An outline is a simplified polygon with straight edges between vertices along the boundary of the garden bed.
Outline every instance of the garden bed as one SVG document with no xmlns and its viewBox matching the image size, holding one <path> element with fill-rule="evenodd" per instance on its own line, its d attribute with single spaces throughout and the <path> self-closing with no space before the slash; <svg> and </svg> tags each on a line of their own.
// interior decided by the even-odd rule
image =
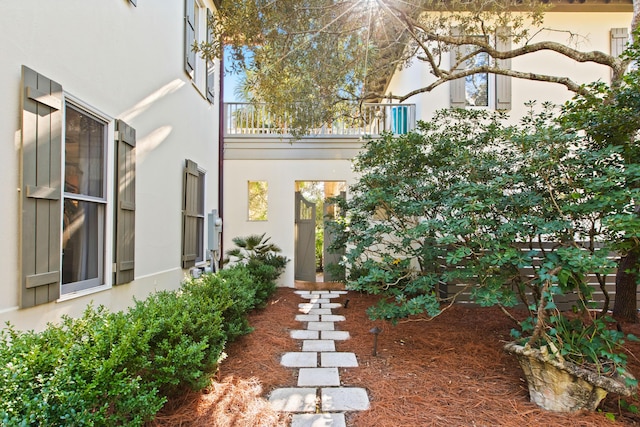
<svg viewBox="0 0 640 427">
<path fill-rule="evenodd" d="M 337 325 L 338 329 L 350 331 L 351 339 L 337 344 L 337 351 L 356 352 L 360 367 L 341 369 L 340 376 L 344 385 L 367 388 L 372 405 L 369 411 L 347 414 L 347 424 L 353 426 L 450 426 L 493 425 L 520 427 L 525 425 L 566 426 L 612 426 L 611 418 L 615 417 L 616 425 L 640 425 L 640 416 L 620 406 L 617 396 L 608 396 L 601 405 L 602 411 L 592 413 L 560 414 L 548 412 L 529 402 L 527 387 L 516 358 L 503 352 L 503 344 L 510 340 L 511 321 L 496 308 L 477 308 L 458 304 L 431 322 L 416 319 L 393 326 L 387 323 L 370 321 L 365 314 L 365 309 L 375 303 L 377 297 L 349 292 L 348 308 L 335 309 L 333 313 L 346 315 L 346 321 Z M 301 299 L 289 288 L 279 288 L 265 309 L 256 311 L 249 319 L 256 331 L 239 339 L 227 348 L 227 358 L 221 365 L 217 383 L 205 393 L 187 393 L 181 399 L 170 402 L 150 426 L 231 426 L 286 425 L 287 417 L 272 412 L 263 399 L 274 388 L 295 386 L 297 370 L 284 368 L 279 363 L 281 353 L 298 350 L 299 342 L 289 338 L 289 330 L 299 328 L 300 324 L 294 320 Z M 640 378 L 640 343 L 628 343 L 630 373 Z M 376 325 L 383 330 L 378 339 L 377 357 L 372 356 L 373 337 L 369 332 Z M 623 325 L 624 331 L 640 336 L 640 325 Z M 629 403 L 640 406 L 638 397 L 625 399 Z"/>
</svg>

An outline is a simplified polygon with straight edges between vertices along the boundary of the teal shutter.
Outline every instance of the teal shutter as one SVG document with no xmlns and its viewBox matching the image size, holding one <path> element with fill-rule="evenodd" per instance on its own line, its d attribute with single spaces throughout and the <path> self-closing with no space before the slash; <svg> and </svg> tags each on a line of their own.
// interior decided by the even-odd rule
<svg viewBox="0 0 640 427">
<path fill-rule="evenodd" d="M 463 78 L 453 80 L 449 81 L 450 89 L 450 104 L 452 108 L 464 108 L 466 104 L 466 100 L 465 79 Z M 451 72 L 463 70 L 465 69 L 464 63 L 460 64 L 454 70 L 453 67 L 464 54 L 464 46 L 452 46 L 450 52 L 450 62 Z M 461 29 L 457 27 L 452 27 L 452 36 L 458 36 L 462 35 Z"/>
<path fill-rule="evenodd" d="M 508 76 L 496 75 L 496 110 L 502 110 L 506 111 L 510 110 L 512 105 L 511 96 L 511 88 L 512 78 Z M 500 51 L 506 51 L 511 50 L 511 27 L 498 27 L 496 30 L 496 49 Z M 504 60 L 496 60 L 496 66 L 502 69 L 511 69 L 511 59 L 506 59 Z"/>
<path fill-rule="evenodd" d="M 187 159 L 184 171 L 183 189 L 182 230 L 182 268 L 186 269 L 194 266 L 198 255 L 198 218 L 199 214 L 198 209 L 199 179 L 199 175 L 197 163 Z"/>
<path fill-rule="evenodd" d="M 193 77 L 193 73 L 195 69 L 196 55 L 195 51 L 193 51 L 193 46 L 195 42 L 195 5 L 194 0 L 185 0 L 185 54 L 185 71 Z"/>
<path fill-rule="evenodd" d="M 20 307 L 25 308 L 54 301 L 60 297 L 61 237 L 61 191 L 62 163 L 63 94 L 61 85 L 24 66 L 22 70 L 22 148 L 21 222 L 20 226 L 22 238 L 21 247 L 21 280 Z"/>
<path fill-rule="evenodd" d="M 213 60 L 209 58 L 206 62 L 206 95 L 207 99 L 210 103 L 214 103 L 215 87 L 215 65 Z M 212 27 L 213 23 L 213 15 L 211 11 L 207 9 L 207 37 L 208 43 L 213 43 L 214 39 L 214 32 Z"/>
<path fill-rule="evenodd" d="M 406 134 L 408 131 L 408 106 L 396 106 L 392 108 L 392 132 L 395 134 Z"/>
<path fill-rule="evenodd" d="M 134 129 L 121 120 L 116 120 L 115 147 L 115 224 L 114 285 L 130 282 L 134 280 L 135 254 L 135 179 L 136 159 L 135 155 L 136 133 Z"/>
</svg>

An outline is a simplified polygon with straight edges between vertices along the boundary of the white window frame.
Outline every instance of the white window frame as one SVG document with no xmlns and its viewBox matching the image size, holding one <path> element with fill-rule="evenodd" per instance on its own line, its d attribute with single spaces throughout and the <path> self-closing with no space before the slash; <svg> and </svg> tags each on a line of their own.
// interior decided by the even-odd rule
<svg viewBox="0 0 640 427">
<path fill-rule="evenodd" d="M 202 42 L 207 40 L 207 8 L 202 0 L 194 0 L 194 12 L 195 34 L 195 41 L 198 45 Z M 200 93 L 202 95 L 206 97 L 206 79 L 207 67 L 206 62 L 200 53 L 195 54 L 195 60 L 194 69 L 192 77 L 192 83 Z"/>
<path fill-rule="evenodd" d="M 111 260 L 113 256 L 113 243 L 110 237 L 113 233 L 114 217 L 112 213 L 113 207 L 113 192 L 114 166 L 112 160 L 114 156 L 114 119 L 110 116 L 72 95 L 65 92 L 63 107 L 63 124 L 62 135 L 63 139 L 62 152 L 61 179 L 64 183 L 65 171 L 66 111 L 69 107 L 89 115 L 105 125 L 104 172 L 104 182 L 103 197 L 99 199 L 65 192 L 63 186 L 63 203 L 61 203 L 61 218 L 64 218 L 64 200 L 69 199 L 84 201 L 98 202 L 104 205 L 100 220 L 102 228 L 99 239 L 100 272 L 98 278 L 84 281 L 62 284 L 62 270 L 63 257 L 61 257 L 60 274 L 60 300 L 63 300 L 112 288 Z M 61 233 L 64 233 L 64 227 L 61 223 Z M 63 240 L 61 237 L 61 254 Z"/>
<path fill-rule="evenodd" d="M 481 106 L 471 105 L 467 104 L 466 77 L 465 78 L 465 108 L 478 109 L 491 110 L 495 110 L 496 104 L 496 75 L 493 73 L 487 72 L 487 92 L 488 90 L 487 104 L 486 106 L 480 105 Z M 489 59 L 489 66 L 493 66 L 496 60 L 489 55 L 485 53 Z M 495 46 L 495 38 L 488 36 L 491 44 Z M 462 45 L 467 46 L 473 47 L 472 45 Z M 485 37 L 483 36 L 473 36 L 476 37 Z"/>
</svg>

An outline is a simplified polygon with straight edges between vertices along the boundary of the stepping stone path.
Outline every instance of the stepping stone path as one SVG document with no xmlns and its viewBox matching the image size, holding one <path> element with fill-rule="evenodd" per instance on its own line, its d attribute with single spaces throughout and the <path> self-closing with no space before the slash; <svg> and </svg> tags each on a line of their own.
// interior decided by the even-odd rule
<svg viewBox="0 0 640 427">
<path fill-rule="evenodd" d="M 357 367 L 358 363 L 354 353 L 346 352 L 335 352 L 335 341 L 349 339 L 349 332 L 335 329 L 335 324 L 345 320 L 344 316 L 332 314 L 332 309 L 342 307 L 337 301 L 347 291 L 295 291 L 302 299 L 296 319 L 306 325 L 306 329 L 292 330 L 290 334 L 293 339 L 302 340 L 302 351 L 285 353 L 281 359 L 281 365 L 298 369 L 298 387 L 274 389 L 269 397 L 272 407 L 279 411 L 294 413 L 291 427 L 317 427 L 324 426 L 341 427 L 346 426 L 345 412 L 366 410 L 370 408 L 366 389 L 354 387 L 342 387 L 339 375 L 339 368 Z"/>
</svg>

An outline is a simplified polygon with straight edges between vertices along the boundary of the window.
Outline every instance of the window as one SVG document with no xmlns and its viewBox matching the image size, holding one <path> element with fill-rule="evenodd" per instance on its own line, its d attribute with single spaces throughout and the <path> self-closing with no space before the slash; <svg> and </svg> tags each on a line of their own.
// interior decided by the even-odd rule
<svg viewBox="0 0 640 427">
<path fill-rule="evenodd" d="M 23 167 L 20 229 L 22 238 L 20 306 L 26 308 L 54 301 L 62 295 L 106 285 L 131 282 L 134 276 L 135 206 L 135 130 L 120 120 L 111 121 L 65 96 L 61 85 L 24 66 L 22 72 L 22 143 L 21 150 Z M 108 161 L 109 147 L 115 154 L 115 161 Z M 109 229 L 114 231 L 114 236 L 106 236 Z M 113 279 L 105 271 L 114 271 Z M 109 138 L 112 133 L 115 137 L 112 143 Z M 113 265 L 108 261 L 113 254 Z M 113 184 L 114 192 L 108 191 Z M 113 175 L 114 181 L 107 180 Z"/>
<path fill-rule="evenodd" d="M 500 110 L 509 110 L 511 106 L 511 77 L 486 73 L 477 73 L 450 82 L 451 94 L 451 106 L 459 108 L 474 107 L 494 108 Z M 488 65 L 506 69 L 510 68 L 510 60 L 494 60 L 486 53 L 482 52 L 460 63 L 460 59 L 472 51 L 473 46 L 459 46 L 451 49 L 451 66 L 457 65 L 457 70 L 464 70 Z M 501 27 L 496 30 L 494 40 L 497 49 L 503 51 L 511 49 L 510 29 L 506 27 Z M 460 36 L 460 29 L 455 29 L 452 34 Z"/>
<path fill-rule="evenodd" d="M 212 23 L 213 15 L 211 11 L 205 7 L 201 0 L 185 0 L 185 70 L 190 77 L 194 85 L 206 98 L 209 102 L 214 103 L 215 83 L 215 73 L 214 62 L 210 60 L 206 60 L 198 53 L 194 50 L 194 46 L 206 41 L 213 42 L 213 31 L 209 24 Z"/>
<path fill-rule="evenodd" d="M 485 107 L 489 107 L 490 103 L 489 101 L 490 85 L 493 86 L 493 79 L 490 79 L 489 73 L 478 73 L 465 77 L 465 106 Z M 486 53 L 480 53 L 471 58 L 467 61 L 466 68 L 475 68 L 490 65 L 490 56 Z"/>
<path fill-rule="evenodd" d="M 268 185 L 267 181 L 248 181 L 248 217 L 249 221 L 266 221 L 268 218 Z"/>
<path fill-rule="evenodd" d="M 186 159 L 185 164 L 183 186 L 183 207 L 182 242 L 182 266 L 184 269 L 194 267 L 197 262 L 201 262 L 205 260 L 204 251 L 205 195 L 205 172 L 198 169 L 198 165 L 194 161 Z"/>
<path fill-rule="evenodd" d="M 62 293 L 77 291 L 104 284 L 104 259 L 106 199 L 106 152 L 107 124 L 89 113 L 67 102 L 65 113 L 64 169 L 63 220 L 62 255 Z"/>
</svg>

